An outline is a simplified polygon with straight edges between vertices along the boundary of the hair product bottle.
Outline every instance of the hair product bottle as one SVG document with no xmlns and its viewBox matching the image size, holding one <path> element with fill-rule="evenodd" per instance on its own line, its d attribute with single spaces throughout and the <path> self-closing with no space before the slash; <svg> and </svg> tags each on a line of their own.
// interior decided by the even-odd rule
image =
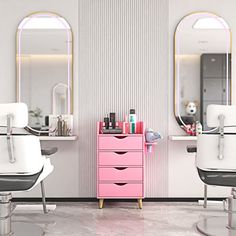
<svg viewBox="0 0 236 236">
<path fill-rule="evenodd" d="M 57 122 L 57 136 L 62 136 L 62 116 L 61 115 L 57 117 L 58 121 Z"/>
<path fill-rule="evenodd" d="M 131 134 L 135 134 L 136 132 L 136 118 L 135 109 L 130 109 L 129 120 L 129 133 Z"/>
<path fill-rule="evenodd" d="M 109 120 L 108 113 L 106 117 L 104 117 L 105 126 L 105 129 L 109 129 Z"/>
<path fill-rule="evenodd" d="M 110 114 L 110 120 L 112 128 L 113 129 L 117 128 L 116 127 L 116 123 L 115 114 L 116 113 L 112 112 Z"/>
<path fill-rule="evenodd" d="M 196 135 L 202 134 L 202 126 L 200 122 L 198 121 L 196 121 Z"/>
<path fill-rule="evenodd" d="M 125 114 L 125 118 L 124 118 L 122 130 L 123 130 L 123 134 L 125 134 L 129 133 L 129 126 L 127 114 L 126 116 Z"/>
</svg>

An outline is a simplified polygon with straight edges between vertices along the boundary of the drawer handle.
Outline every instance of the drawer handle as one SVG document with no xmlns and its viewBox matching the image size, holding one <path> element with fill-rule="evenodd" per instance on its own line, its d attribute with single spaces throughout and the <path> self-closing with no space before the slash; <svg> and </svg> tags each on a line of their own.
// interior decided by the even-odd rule
<svg viewBox="0 0 236 236">
<path fill-rule="evenodd" d="M 120 139 L 124 139 L 128 136 L 114 136 L 115 138 Z"/>
<path fill-rule="evenodd" d="M 128 168 L 129 167 L 114 167 L 115 169 L 120 170 L 124 170 Z"/>
<path fill-rule="evenodd" d="M 128 183 L 114 183 L 115 185 L 122 186 L 126 185 Z"/>
<path fill-rule="evenodd" d="M 114 152 L 119 155 L 123 155 L 127 153 L 128 152 Z"/>
</svg>

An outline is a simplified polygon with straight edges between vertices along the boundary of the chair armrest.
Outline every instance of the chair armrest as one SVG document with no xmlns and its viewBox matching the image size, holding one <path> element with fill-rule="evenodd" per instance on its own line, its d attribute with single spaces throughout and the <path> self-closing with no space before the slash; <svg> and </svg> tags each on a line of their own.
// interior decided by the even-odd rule
<svg viewBox="0 0 236 236">
<path fill-rule="evenodd" d="M 196 153 L 197 151 L 197 146 L 191 145 L 192 146 L 187 146 L 187 152 L 190 153 Z"/>
<path fill-rule="evenodd" d="M 41 150 L 41 154 L 45 156 L 49 156 L 55 154 L 58 150 L 58 148 L 56 147 L 52 147 L 54 148 L 42 149 Z"/>
</svg>

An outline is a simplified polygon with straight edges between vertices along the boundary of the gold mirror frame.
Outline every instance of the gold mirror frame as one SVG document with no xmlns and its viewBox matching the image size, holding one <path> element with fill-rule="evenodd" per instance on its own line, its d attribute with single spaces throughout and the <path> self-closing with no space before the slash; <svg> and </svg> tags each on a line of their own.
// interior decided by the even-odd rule
<svg viewBox="0 0 236 236">
<path fill-rule="evenodd" d="M 69 70 L 69 64 L 68 67 L 68 71 L 67 75 L 69 76 L 67 80 L 68 81 L 70 81 L 68 88 L 69 94 L 69 101 L 68 99 L 69 105 L 69 109 L 68 114 L 73 114 L 73 110 L 74 104 L 73 106 L 74 90 L 74 80 L 73 82 L 74 76 L 74 61 L 73 57 L 74 51 L 74 40 L 72 28 L 68 21 L 62 16 L 56 13 L 52 12 L 44 11 L 46 12 L 34 12 L 26 16 L 22 19 L 18 25 L 16 32 L 16 43 L 15 41 L 16 47 L 16 100 L 17 102 L 21 102 L 20 93 L 20 85 L 21 83 L 20 78 L 20 74 L 21 72 L 19 68 L 21 67 L 19 58 L 20 42 L 19 36 L 20 34 L 19 27 L 22 22 L 27 18 L 33 18 L 38 16 L 47 15 L 52 17 L 63 18 L 64 21 L 68 24 L 69 28 L 68 32 L 66 33 L 70 32 L 70 35 L 69 40 L 71 43 L 71 58 L 70 73 Z M 51 109 L 53 110 L 53 105 L 52 103 Z"/>
<path fill-rule="evenodd" d="M 194 12 L 192 12 L 188 14 L 181 18 L 176 27 L 174 32 L 173 49 L 173 70 L 174 74 L 173 76 L 174 80 L 173 93 L 174 94 L 173 101 L 173 105 L 174 115 L 177 123 L 179 124 L 177 120 L 177 119 L 179 116 L 179 114 L 177 114 L 176 107 L 177 101 L 176 103 L 177 92 L 180 93 L 180 91 L 176 91 L 177 78 L 176 73 L 177 75 L 176 66 L 176 35 L 179 27 L 181 23 L 185 18 L 194 14 L 206 14 L 213 15 L 224 20 L 227 25 L 229 26 L 228 22 L 227 22 L 219 15 L 212 12 L 198 11 Z M 229 33 L 229 50 L 228 54 L 231 54 L 232 56 L 232 34 L 230 26 L 228 29 Z M 232 83 L 230 83 L 230 93 L 229 95 L 231 103 L 232 103 Z M 210 130 L 205 132 L 210 132 L 216 130 L 214 129 Z M 232 70 L 231 72 L 231 81 L 232 79 Z M 231 66 L 232 68 L 232 64 L 231 62 Z M 185 128 L 181 127 L 182 128 L 184 129 Z"/>
</svg>

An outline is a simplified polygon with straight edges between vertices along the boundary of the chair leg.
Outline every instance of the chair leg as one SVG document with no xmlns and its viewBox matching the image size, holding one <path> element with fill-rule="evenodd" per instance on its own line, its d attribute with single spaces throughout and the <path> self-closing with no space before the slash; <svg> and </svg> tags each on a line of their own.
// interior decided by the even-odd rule
<svg viewBox="0 0 236 236">
<path fill-rule="evenodd" d="M 9 194 L 5 193 L 7 194 L 0 194 L 0 235 L 11 235 L 11 213 L 12 215 L 11 206 L 11 199 L 12 197 L 10 193 Z"/>
<path fill-rule="evenodd" d="M 211 236 L 209 235 L 220 236 L 232 236 L 236 235 L 236 189 L 232 188 L 232 194 L 231 196 L 227 198 L 227 208 L 225 204 L 224 205 L 224 211 L 228 213 L 228 218 L 227 216 L 213 217 L 207 217 L 203 219 L 196 224 L 197 230 L 204 235 Z"/>
<path fill-rule="evenodd" d="M 48 213 L 46 203 L 45 193 L 44 182 L 42 181 L 40 182 L 41 188 L 42 198 L 42 202 L 44 214 L 47 214 Z"/>
<path fill-rule="evenodd" d="M 21 235 L 28 236 L 40 236 L 45 235 L 45 234 L 41 227 L 31 223 L 19 222 L 11 222 L 11 218 L 13 209 L 12 207 L 11 200 L 12 197 L 10 193 L 0 193 L 0 235 L 3 236 L 23 236 Z"/>
<path fill-rule="evenodd" d="M 203 207 L 206 208 L 207 206 L 207 185 L 204 185 L 204 202 Z"/>
</svg>

